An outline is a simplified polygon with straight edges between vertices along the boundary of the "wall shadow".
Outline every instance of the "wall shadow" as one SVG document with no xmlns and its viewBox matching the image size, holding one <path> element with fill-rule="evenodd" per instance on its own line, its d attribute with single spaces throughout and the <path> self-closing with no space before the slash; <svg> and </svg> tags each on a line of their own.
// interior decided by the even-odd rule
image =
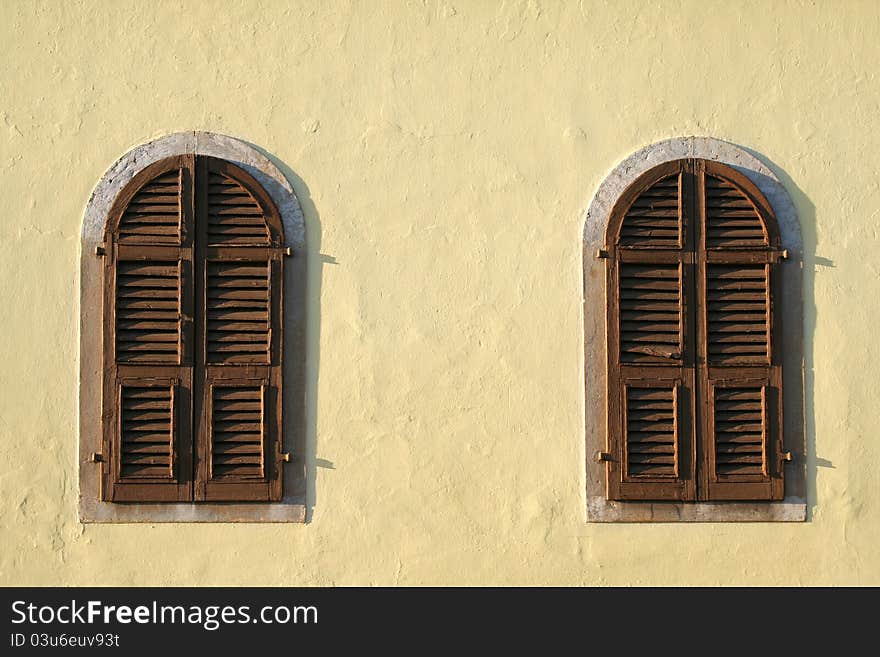
<svg viewBox="0 0 880 657">
<path fill-rule="evenodd" d="M 322 273 L 325 264 L 337 264 L 335 258 L 320 253 L 322 235 L 320 215 L 312 199 L 307 184 L 284 162 L 258 145 L 248 144 L 269 159 L 287 179 L 294 191 L 302 211 L 305 235 L 299 253 L 295 247 L 293 257 L 287 259 L 285 270 L 285 325 L 297 327 L 292 336 L 285 332 L 285 376 L 290 375 L 293 385 L 288 387 L 285 380 L 285 417 L 292 417 L 291 431 L 293 436 L 293 465 L 299 467 L 304 475 L 292 481 L 294 498 L 304 502 L 306 510 L 305 523 L 311 522 L 314 508 L 317 503 L 316 467 L 333 467 L 324 460 L 317 459 L 317 416 L 320 367 L 321 305 Z"/>
<path fill-rule="evenodd" d="M 792 258 L 791 266 L 799 265 L 802 278 L 801 300 L 802 306 L 803 393 L 804 453 L 806 474 L 806 520 L 811 522 L 817 502 L 817 467 L 835 467 L 828 459 L 819 458 L 816 451 L 814 341 L 817 318 L 817 309 L 815 303 L 815 278 L 819 268 L 834 267 L 833 260 L 816 255 L 817 239 L 817 223 L 815 207 L 811 200 L 786 172 L 785 170 L 762 153 L 740 146 L 755 157 L 765 163 L 778 178 L 794 205 L 799 223 L 803 252 Z"/>
</svg>

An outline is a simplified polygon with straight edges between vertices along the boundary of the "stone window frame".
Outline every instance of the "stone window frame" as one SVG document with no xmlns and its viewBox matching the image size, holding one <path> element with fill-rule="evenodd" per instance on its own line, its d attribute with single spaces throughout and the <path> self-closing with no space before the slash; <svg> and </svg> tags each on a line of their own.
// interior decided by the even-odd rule
<svg viewBox="0 0 880 657">
<path fill-rule="evenodd" d="M 132 149 L 115 162 L 103 176 L 92 193 L 85 211 L 81 236 L 79 299 L 79 379 L 78 383 L 79 427 L 78 471 L 79 491 L 78 510 L 82 523 L 168 522 L 306 522 L 305 415 L 305 285 L 306 277 L 304 220 L 301 206 L 289 181 L 274 163 L 254 146 L 235 138 L 208 132 L 182 132 L 165 136 Z M 115 198 L 140 170 L 164 158 L 189 154 L 210 156 L 230 161 L 254 177 L 272 198 L 281 215 L 286 243 L 294 252 L 284 268 L 284 407 L 283 428 L 284 450 L 293 453 L 292 462 L 284 465 L 282 501 L 276 502 L 238 503 L 205 502 L 165 503 L 117 503 L 100 501 L 100 463 L 94 462 L 93 454 L 101 452 L 102 438 L 101 418 L 103 314 L 103 263 L 95 250 L 101 245 L 110 208 Z"/>
<path fill-rule="evenodd" d="M 587 522 L 794 522 L 806 520 L 806 458 L 803 395 L 804 388 L 802 283 L 803 275 L 803 242 L 795 206 L 779 179 L 767 165 L 745 149 L 718 139 L 703 137 L 683 137 L 658 142 L 639 150 L 617 165 L 597 188 L 585 216 L 583 238 L 584 353 L 586 510 Z M 642 174 L 663 163 L 686 158 L 696 158 L 719 162 L 734 168 L 752 181 L 772 205 L 779 225 L 782 248 L 789 250 L 789 259 L 781 267 L 781 298 L 777 304 L 777 316 L 782 323 L 784 342 L 783 373 L 783 421 L 784 449 L 792 453 L 792 461 L 785 463 L 785 498 L 780 502 L 665 502 L 613 501 L 606 499 L 605 464 L 596 460 L 595 453 L 606 450 L 607 417 L 605 261 L 595 256 L 604 246 L 605 233 L 611 211 L 618 197 Z"/>
</svg>

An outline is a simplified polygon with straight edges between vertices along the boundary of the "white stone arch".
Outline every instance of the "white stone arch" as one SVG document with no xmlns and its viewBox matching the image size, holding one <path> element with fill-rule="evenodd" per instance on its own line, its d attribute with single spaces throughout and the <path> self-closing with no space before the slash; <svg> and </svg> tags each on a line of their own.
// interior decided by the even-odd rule
<svg viewBox="0 0 880 657">
<path fill-rule="evenodd" d="M 79 297 L 79 453 L 79 514 L 82 522 L 281 521 L 303 522 L 305 518 L 305 476 L 303 458 L 302 401 L 303 389 L 302 336 L 304 328 L 305 228 L 301 205 L 290 182 L 269 157 L 247 142 L 217 133 L 193 131 L 170 134 L 133 148 L 118 159 L 103 175 L 90 196 L 84 215 L 81 234 Z M 122 505 L 99 501 L 99 467 L 91 461 L 92 454 L 101 450 L 102 303 L 103 263 L 95 249 L 101 245 L 110 208 L 120 191 L 144 168 L 164 158 L 186 154 L 205 155 L 227 160 L 241 167 L 256 179 L 271 196 L 281 215 L 286 246 L 293 248 L 294 260 L 285 269 L 285 355 L 284 430 L 286 449 L 300 452 L 294 463 L 284 473 L 284 500 L 271 504 L 199 504 L 185 503 Z"/>
<path fill-rule="evenodd" d="M 584 219 L 583 241 L 584 356 L 586 495 L 587 520 L 595 522 L 692 521 L 771 521 L 804 520 L 806 515 L 805 442 L 803 395 L 803 314 L 802 310 L 803 242 L 795 205 L 776 174 L 760 159 L 742 147 L 718 139 L 703 137 L 683 137 L 657 142 L 637 151 L 618 164 L 600 184 L 592 198 Z M 606 423 L 606 308 L 604 260 L 595 257 L 597 250 L 605 247 L 604 238 L 611 210 L 619 196 L 640 176 L 657 165 L 684 158 L 699 158 L 729 165 L 750 179 L 771 203 L 779 226 L 782 248 L 789 250 L 790 258 L 782 267 L 782 297 L 778 302 L 778 315 L 783 323 L 784 446 L 793 453 L 794 460 L 786 466 L 786 499 L 778 503 L 686 503 L 614 502 L 605 499 L 605 466 L 594 459 L 595 452 L 605 449 Z"/>
</svg>

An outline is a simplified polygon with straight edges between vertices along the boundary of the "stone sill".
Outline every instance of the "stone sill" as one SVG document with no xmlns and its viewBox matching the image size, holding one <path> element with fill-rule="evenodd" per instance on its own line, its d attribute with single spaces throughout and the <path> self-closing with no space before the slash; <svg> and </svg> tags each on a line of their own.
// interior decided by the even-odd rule
<svg viewBox="0 0 880 657">
<path fill-rule="evenodd" d="M 306 505 L 300 502 L 260 503 L 170 503 L 164 504 L 112 503 L 81 499 L 79 505 L 79 519 L 83 524 L 104 523 L 301 523 L 306 522 Z"/>
<path fill-rule="evenodd" d="M 592 496 L 587 499 L 587 521 L 595 523 L 630 523 L 651 522 L 655 523 L 696 522 L 802 522 L 806 520 L 806 501 L 798 497 L 789 497 L 780 502 L 767 503 L 763 502 L 684 503 L 670 502 L 621 502 L 611 501 L 599 496 Z"/>
</svg>

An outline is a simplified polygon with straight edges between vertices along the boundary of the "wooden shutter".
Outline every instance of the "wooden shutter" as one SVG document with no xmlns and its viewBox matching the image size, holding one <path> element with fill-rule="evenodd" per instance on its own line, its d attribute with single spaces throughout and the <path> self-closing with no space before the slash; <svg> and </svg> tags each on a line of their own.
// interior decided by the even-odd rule
<svg viewBox="0 0 880 657">
<path fill-rule="evenodd" d="M 779 326 L 774 314 L 779 247 L 779 237 L 771 207 L 753 184 L 730 167 L 711 162 L 698 161 L 695 168 L 700 234 L 697 256 L 698 339 L 697 376 L 701 401 L 700 453 L 701 457 L 700 498 L 710 500 L 777 500 L 783 498 L 782 437 L 782 380 Z"/>
<path fill-rule="evenodd" d="M 694 389 L 693 350 L 689 347 L 691 330 L 690 283 L 693 276 L 691 182 L 689 163 L 683 160 L 660 166 L 642 177 L 620 199 L 613 210 L 608 232 L 609 264 L 607 271 L 608 309 L 608 411 L 608 494 L 611 499 L 685 500 L 694 498 Z"/>
<path fill-rule="evenodd" d="M 105 240 L 104 351 L 102 500 L 152 502 L 191 500 L 192 493 L 192 446 L 191 437 L 193 257 L 191 234 L 193 211 L 193 157 L 183 156 L 159 161 L 139 173 L 117 198 L 111 210 Z"/>
<path fill-rule="evenodd" d="M 282 343 L 281 339 L 283 263 L 281 218 L 270 197 L 251 176 L 231 163 L 208 157 L 197 158 L 197 275 L 199 317 L 196 329 L 198 335 L 196 397 L 200 402 L 197 426 L 196 500 L 218 501 L 275 501 L 281 498 L 281 477 Z"/>
<path fill-rule="evenodd" d="M 782 383 L 779 323 L 774 313 L 780 243 L 772 207 L 749 180 L 729 167 L 701 160 L 681 160 L 656 167 L 638 179 L 621 197 L 612 211 L 607 233 L 608 377 L 608 498 L 619 500 L 775 500 L 783 497 L 782 460 Z"/>
</svg>

